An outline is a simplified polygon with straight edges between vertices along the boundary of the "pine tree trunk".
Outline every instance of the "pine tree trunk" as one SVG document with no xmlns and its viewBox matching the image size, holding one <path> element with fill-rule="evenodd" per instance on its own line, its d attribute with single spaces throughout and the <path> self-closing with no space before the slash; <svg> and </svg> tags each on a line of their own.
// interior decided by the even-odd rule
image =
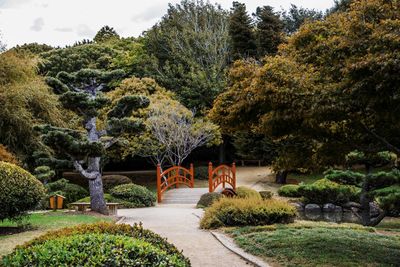
<svg viewBox="0 0 400 267">
<path fill-rule="evenodd" d="M 368 196 L 369 188 L 369 177 L 371 173 L 371 166 L 367 165 L 366 167 L 366 171 L 367 173 L 362 185 L 362 187 L 360 195 L 361 215 L 361 222 L 364 226 L 368 226 L 371 224 L 370 211 L 370 207 L 369 203 L 371 202 L 371 198 Z"/>
</svg>

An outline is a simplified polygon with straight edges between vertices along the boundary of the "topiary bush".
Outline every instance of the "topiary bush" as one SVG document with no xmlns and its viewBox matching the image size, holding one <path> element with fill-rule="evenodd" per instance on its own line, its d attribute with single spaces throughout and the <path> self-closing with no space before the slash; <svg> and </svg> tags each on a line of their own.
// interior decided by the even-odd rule
<svg viewBox="0 0 400 267">
<path fill-rule="evenodd" d="M 299 185 L 295 185 L 289 184 L 290 185 L 285 185 L 280 187 L 278 190 L 278 192 L 279 196 L 288 197 L 293 197 L 298 198 L 296 197 L 301 197 L 301 196 L 298 191 L 299 187 Z"/>
<path fill-rule="evenodd" d="M 17 247 L 14 252 L 4 257 L 2 262 L 3 266 L 190 266 L 190 261 L 174 246 L 158 235 L 136 224 L 132 226 L 124 224 L 115 224 L 102 222 L 94 224 L 86 224 L 49 232 L 22 245 Z"/>
<path fill-rule="evenodd" d="M 156 200 L 156 195 L 145 187 L 131 183 L 132 184 L 126 184 L 117 186 L 110 190 L 111 196 L 115 197 L 124 201 L 130 202 L 132 204 L 132 208 L 153 206 Z"/>
<path fill-rule="evenodd" d="M 311 184 L 300 185 L 298 189 L 299 194 L 303 197 L 306 203 L 311 203 L 322 204 L 327 203 L 342 204 L 351 201 L 357 201 L 359 198 L 360 189 L 354 186 L 345 185 L 341 185 L 337 183 L 331 181 L 327 179 L 321 179 Z"/>
<path fill-rule="evenodd" d="M 46 190 L 39 180 L 38 180 L 31 174 L 22 168 L 10 163 L 0 162 L 0 221 L 5 219 L 18 220 L 25 215 L 27 211 L 34 209 L 45 195 Z"/>
<path fill-rule="evenodd" d="M 261 196 L 258 191 L 255 190 L 247 187 L 241 186 L 236 188 L 236 193 L 238 198 L 252 198 L 261 199 Z"/>
<path fill-rule="evenodd" d="M 84 188 L 78 185 L 70 183 L 68 180 L 64 179 L 60 179 L 56 181 L 51 183 L 46 184 L 46 186 L 50 195 L 56 193 L 64 196 L 65 198 L 64 203 L 67 204 L 74 202 L 89 195 L 89 192 Z"/>
<path fill-rule="evenodd" d="M 259 193 L 262 199 L 264 200 L 271 199 L 273 197 L 273 193 L 270 191 L 260 191 Z"/>
<path fill-rule="evenodd" d="M 356 172 L 349 170 L 338 170 L 330 169 L 324 173 L 324 178 L 325 178 L 334 182 L 345 185 L 360 185 L 362 182 L 365 176 L 364 174 Z"/>
<path fill-rule="evenodd" d="M 107 192 L 108 192 L 113 188 L 119 185 L 132 183 L 131 179 L 129 177 L 121 175 L 107 175 L 102 177 L 104 191 Z"/>
<path fill-rule="evenodd" d="M 208 174 L 208 167 L 206 166 L 198 166 L 200 167 L 195 167 L 194 171 L 195 179 L 203 180 L 207 180 L 209 179 Z"/>
<path fill-rule="evenodd" d="M 296 215 L 296 209 L 284 201 L 278 200 L 265 200 L 254 198 L 221 198 L 205 211 L 205 213 L 200 222 L 201 228 L 208 229 L 230 226 L 248 226 L 265 225 L 277 223 L 289 223 L 293 222 Z"/>
<path fill-rule="evenodd" d="M 377 201 L 380 207 L 385 210 L 387 211 L 389 216 L 398 217 L 400 217 L 400 186 L 398 185 L 394 185 L 392 186 L 376 190 L 374 193 Z"/>
<path fill-rule="evenodd" d="M 209 193 L 203 194 L 197 204 L 197 208 L 205 208 L 210 206 L 216 201 L 220 199 L 223 195 L 219 193 L 216 192 L 213 192 Z"/>
</svg>

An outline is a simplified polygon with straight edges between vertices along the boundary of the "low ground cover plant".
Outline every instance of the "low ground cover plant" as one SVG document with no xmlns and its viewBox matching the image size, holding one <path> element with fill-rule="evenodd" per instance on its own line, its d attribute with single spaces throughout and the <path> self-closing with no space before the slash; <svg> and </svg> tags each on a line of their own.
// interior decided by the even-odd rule
<svg viewBox="0 0 400 267">
<path fill-rule="evenodd" d="M 227 226 L 265 225 L 277 223 L 288 223 L 293 222 L 296 215 L 296 209 L 286 202 L 279 200 L 272 199 L 268 200 L 263 200 L 260 198 L 221 198 L 205 211 L 205 213 L 200 223 L 201 228 L 209 229 Z"/>
<path fill-rule="evenodd" d="M 45 189 L 39 180 L 38 180 L 31 174 L 17 165 L 0 161 L 0 221 L 5 219 L 18 220 L 22 218 L 28 211 L 34 209 L 45 195 Z"/>
<path fill-rule="evenodd" d="M 270 263 L 277 262 L 279 266 L 382 266 L 397 266 L 400 255 L 400 240 L 398 236 L 392 235 L 382 235 L 375 232 L 374 228 L 361 226 L 354 224 L 337 224 L 322 222 L 312 222 L 296 221 L 296 223 L 287 225 L 278 225 L 255 227 L 243 227 L 226 230 L 234 239 L 239 246 L 248 252 L 266 259 Z"/>
<path fill-rule="evenodd" d="M 132 184 L 125 184 L 117 186 L 110 190 L 111 196 L 130 203 L 132 208 L 145 207 L 153 206 L 156 201 L 156 195 L 145 187 L 131 183 Z"/>
<path fill-rule="evenodd" d="M 205 208 L 210 206 L 216 201 L 223 197 L 223 195 L 219 193 L 215 192 L 213 192 L 209 193 L 203 194 L 197 204 L 197 208 Z"/>
<path fill-rule="evenodd" d="M 133 225 L 133 226 L 122 224 L 117 225 L 110 223 L 95 223 L 97 224 L 81 225 L 63 229 L 47 233 L 24 244 L 16 248 L 14 252 L 4 257 L 2 264 L 5 266 L 120 266 L 190 266 L 190 261 L 179 252 L 175 246 L 169 243 L 164 239 L 151 231 L 143 229 L 141 225 Z"/>
</svg>

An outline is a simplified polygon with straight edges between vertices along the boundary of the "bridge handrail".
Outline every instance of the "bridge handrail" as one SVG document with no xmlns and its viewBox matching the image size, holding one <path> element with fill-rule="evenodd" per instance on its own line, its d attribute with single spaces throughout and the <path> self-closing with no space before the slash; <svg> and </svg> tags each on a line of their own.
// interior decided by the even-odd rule
<svg viewBox="0 0 400 267">
<path fill-rule="evenodd" d="M 164 171 L 162 171 L 160 163 L 157 166 L 157 199 L 160 204 L 162 200 L 162 194 L 169 188 L 175 185 L 177 188 L 179 184 L 183 184 L 191 188 L 195 187 L 194 186 L 194 171 L 193 164 L 190 164 L 190 169 L 187 169 L 181 166 L 173 166 L 169 168 Z M 163 183 L 160 179 L 164 178 Z M 180 172 L 182 169 L 182 173 Z"/>
<path fill-rule="evenodd" d="M 230 184 L 235 191 L 236 187 L 236 166 L 234 162 L 231 167 L 225 164 L 223 164 L 214 169 L 213 168 L 212 162 L 209 162 L 209 166 L 208 170 L 209 176 L 209 192 L 213 192 L 220 184 L 222 184 L 224 188 L 226 183 Z M 218 172 L 222 171 L 222 173 Z"/>
</svg>

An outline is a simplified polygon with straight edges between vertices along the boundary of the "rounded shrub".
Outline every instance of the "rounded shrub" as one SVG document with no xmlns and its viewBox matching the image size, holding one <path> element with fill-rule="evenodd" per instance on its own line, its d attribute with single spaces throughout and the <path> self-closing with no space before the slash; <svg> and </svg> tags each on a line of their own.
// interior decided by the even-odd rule
<svg viewBox="0 0 400 267">
<path fill-rule="evenodd" d="M 179 252 L 175 246 L 169 243 L 164 239 L 151 231 L 143 229 L 141 225 L 134 224 L 133 226 L 121 224 L 117 225 L 110 223 L 95 223 L 97 224 L 81 225 L 50 232 L 32 240 L 25 244 L 16 248 L 13 253 L 3 257 L 3 266 L 190 266 L 190 261 Z"/>
<path fill-rule="evenodd" d="M 113 188 L 119 185 L 132 183 L 131 179 L 129 177 L 121 175 L 107 175 L 102 177 L 104 191 L 107 192 L 108 192 Z"/>
<path fill-rule="evenodd" d="M 357 201 L 359 198 L 360 189 L 354 186 L 345 185 L 341 185 L 335 182 L 333 182 L 327 179 L 321 179 L 311 184 L 300 185 L 298 190 L 299 194 L 303 197 L 306 203 L 311 203 L 322 204 L 327 203 L 342 204 L 351 201 Z"/>
<path fill-rule="evenodd" d="M 17 220 L 27 213 L 27 211 L 34 209 L 45 195 L 45 189 L 39 180 L 38 180 L 31 174 L 22 168 L 10 163 L 0 162 L 0 221 L 6 219 Z"/>
<path fill-rule="evenodd" d="M 209 193 L 203 194 L 197 204 L 197 208 L 205 208 L 210 206 L 216 201 L 220 199 L 223 195 L 219 193 L 216 192 L 213 192 Z"/>
<path fill-rule="evenodd" d="M 278 200 L 265 200 L 253 198 L 221 198 L 205 211 L 205 213 L 200 223 L 201 228 L 209 229 L 230 226 L 248 226 L 267 225 L 277 223 L 288 223 L 293 222 L 296 215 L 296 211 L 294 207 L 284 201 Z"/>
<path fill-rule="evenodd" d="M 279 196 L 288 197 L 301 197 L 301 196 L 298 191 L 299 187 L 299 185 L 295 185 L 289 184 L 290 185 L 285 185 L 280 187 L 278 191 Z"/>
<path fill-rule="evenodd" d="M 241 186 L 236 188 L 236 193 L 238 198 L 252 198 L 261 199 L 261 196 L 258 191 L 255 190 L 247 187 Z"/>
<path fill-rule="evenodd" d="M 68 204 L 76 201 L 89 195 L 89 192 L 84 188 L 78 185 L 70 183 L 68 180 L 64 179 L 60 179 L 56 181 L 51 183 L 45 184 L 48 189 L 50 195 L 56 193 L 61 195 L 65 197 L 65 201 L 64 199 L 65 204 Z"/>
<path fill-rule="evenodd" d="M 110 190 L 111 195 L 116 198 L 132 203 L 132 208 L 141 207 L 146 207 L 153 206 L 156 200 L 156 195 L 145 187 L 131 183 L 132 184 L 126 184 L 117 186 Z"/>
</svg>

